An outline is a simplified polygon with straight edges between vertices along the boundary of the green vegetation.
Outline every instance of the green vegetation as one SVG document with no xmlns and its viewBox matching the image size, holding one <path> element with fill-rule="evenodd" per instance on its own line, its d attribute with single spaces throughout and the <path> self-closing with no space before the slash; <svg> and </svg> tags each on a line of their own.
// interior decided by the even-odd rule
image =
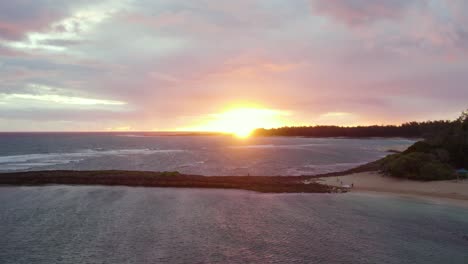
<svg viewBox="0 0 468 264">
<path fill-rule="evenodd" d="M 440 161 L 433 155 L 421 152 L 412 152 L 414 153 L 392 155 L 384 159 L 382 166 L 382 170 L 392 176 L 420 180 L 438 180 L 451 179 L 456 177 L 453 168 L 447 164 Z"/>
<path fill-rule="evenodd" d="M 459 168 L 468 168 L 468 111 L 465 111 L 457 120 L 447 123 L 444 127 L 440 127 L 437 131 L 431 131 L 431 135 L 424 140 L 417 142 L 402 153 L 391 155 L 381 160 L 381 170 L 387 174 L 396 177 L 400 177 L 417 180 L 444 180 L 458 178 L 455 169 Z"/>
</svg>

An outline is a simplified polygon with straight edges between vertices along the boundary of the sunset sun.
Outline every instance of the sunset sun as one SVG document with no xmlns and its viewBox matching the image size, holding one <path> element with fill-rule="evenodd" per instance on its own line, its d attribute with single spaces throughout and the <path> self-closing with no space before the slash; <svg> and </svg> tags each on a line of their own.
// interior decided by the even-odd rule
<svg viewBox="0 0 468 264">
<path fill-rule="evenodd" d="M 0 263 L 191 263 L 413 263 L 417 264 L 468 263 L 468 0 L 112 0 L 0 0 Z"/>
<path fill-rule="evenodd" d="M 261 108 L 244 108 L 233 108 L 220 113 L 208 115 L 205 121 L 198 125 L 186 129 L 184 130 L 201 131 L 208 131 L 228 133 L 232 134 L 240 138 L 247 138 L 256 128 L 265 128 L 278 127 L 284 125 L 283 116 L 287 114 L 283 111 Z"/>
</svg>

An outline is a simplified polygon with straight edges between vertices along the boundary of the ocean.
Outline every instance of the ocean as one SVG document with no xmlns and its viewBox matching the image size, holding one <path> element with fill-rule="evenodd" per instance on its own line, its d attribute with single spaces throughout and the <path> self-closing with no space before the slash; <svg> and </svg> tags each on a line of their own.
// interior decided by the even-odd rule
<svg viewBox="0 0 468 264">
<path fill-rule="evenodd" d="M 0 187 L 0 264 L 100 263 L 125 264 L 174 263 L 322 263 L 333 264 L 344 263 L 431 264 L 439 263 L 466 264 L 468 259 L 468 210 L 464 207 L 458 207 L 395 196 L 359 194 L 263 194 L 249 191 L 192 189 L 80 186 L 49 186 L 45 187 Z"/>
<path fill-rule="evenodd" d="M 397 138 L 389 139 L 374 138 L 366 139 L 320 138 L 264 137 L 255 137 L 244 139 L 224 135 L 212 136 L 177 136 L 177 134 L 111 133 L 1 133 L 0 138 L 0 171 L 53 170 L 59 169 L 76 170 L 103 170 L 108 169 L 154 171 L 177 171 L 190 174 L 228 176 L 247 175 L 307 175 L 345 170 L 380 158 L 389 154 L 388 150 L 405 150 L 415 140 Z"/>
<path fill-rule="evenodd" d="M 468 208 L 400 196 L 355 193 L 339 194 L 267 194 L 238 190 L 153 188 L 113 186 L 75 186 L 52 185 L 37 187 L 0 186 L 0 264 L 99 263 L 136 263 L 140 264 L 159 263 L 383 263 L 396 264 L 468 263 Z M 0 171 L 17 171 L 67 169 L 80 170 L 111 169 L 157 171 L 163 170 L 205 175 L 297 175 L 322 173 L 347 169 L 388 155 L 390 150 L 403 150 L 415 141 L 406 139 L 285 138 L 281 137 L 240 139 L 228 136 L 185 136 L 132 133 L 5 133 L 0 135 Z"/>
</svg>

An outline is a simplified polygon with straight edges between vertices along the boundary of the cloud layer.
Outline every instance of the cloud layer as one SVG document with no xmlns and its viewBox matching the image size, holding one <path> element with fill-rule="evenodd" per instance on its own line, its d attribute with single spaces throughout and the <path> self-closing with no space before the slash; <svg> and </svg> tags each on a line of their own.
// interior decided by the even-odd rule
<svg viewBox="0 0 468 264">
<path fill-rule="evenodd" d="M 104 130 L 110 127 L 124 127 L 139 130 L 169 130 L 197 125 L 197 121 L 227 110 L 232 105 L 251 105 L 288 112 L 290 124 L 340 123 L 347 124 L 396 123 L 413 120 L 452 118 L 468 106 L 468 75 L 468 3 L 463 0 L 298 0 L 219 1 L 209 0 L 188 1 L 178 0 L 147 1 L 143 0 L 93 1 L 83 0 L 75 1 L 0 1 L 0 130 L 62 130 Z"/>
</svg>

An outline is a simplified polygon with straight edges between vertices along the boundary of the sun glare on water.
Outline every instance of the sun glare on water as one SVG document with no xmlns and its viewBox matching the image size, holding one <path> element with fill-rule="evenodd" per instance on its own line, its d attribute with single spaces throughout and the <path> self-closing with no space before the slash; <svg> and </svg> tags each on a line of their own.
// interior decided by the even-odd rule
<svg viewBox="0 0 468 264">
<path fill-rule="evenodd" d="M 259 108 L 234 108 L 221 113 L 209 115 L 208 120 L 200 125 L 191 128 L 188 130 L 224 132 L 232 134 L 240 138 L 245 138 L 251 135 L 254 130 L 258 128 L 266 128 L 279 127 L 284 125 L 282 117 L 287 114 L 283 111 Z"/>
</svg>

